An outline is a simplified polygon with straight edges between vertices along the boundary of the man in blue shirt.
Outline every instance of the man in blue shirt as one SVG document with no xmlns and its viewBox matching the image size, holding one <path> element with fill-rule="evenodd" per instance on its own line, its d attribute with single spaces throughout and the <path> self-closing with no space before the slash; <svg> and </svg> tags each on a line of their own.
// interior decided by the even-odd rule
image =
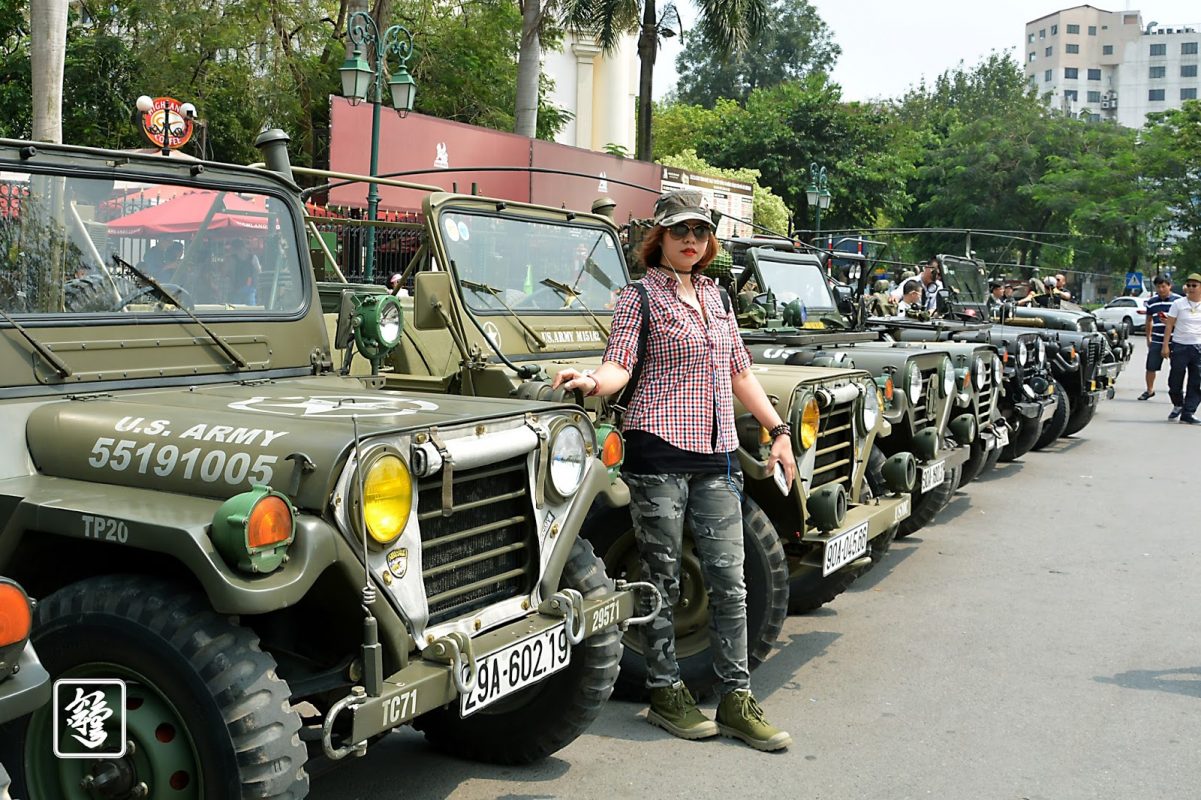
<svg viewBox="0 0 1201 800">
<path fill-rule="evenodd" d="M 1146 302 L 1146 312 L 1149 323 L 1146 327 L 1148 350 L 1146 361 L 1146 391 L 1139 396 L 1138 400 L 1147 400 L 1155 396 L 1154 385 L 1157 372 L 1161 369 L 1163 362 L 1162 347 L 1164 339 L 1165 324 L 1164 319 L 1168 309 L 1181 295 L 1173 292 L 1171 279 L 1158 274 L 1153 280 L 1156 293 Z"/>
</svg>

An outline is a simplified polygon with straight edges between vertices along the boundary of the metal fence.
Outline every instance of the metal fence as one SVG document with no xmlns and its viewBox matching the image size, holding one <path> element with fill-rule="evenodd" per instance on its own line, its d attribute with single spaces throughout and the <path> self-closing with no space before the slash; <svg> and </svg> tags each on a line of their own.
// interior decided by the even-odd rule
<svg viewBox="0 0 1201 800">
<path fill-rule="evenodd" d="M 358 209 L 318 209 L 312 206 L 305 206 L 309 213 L 306 219 L 315 226 L 342 275 L 350 282 L 371 283 L 386 285 L 391 275 L 404 273 L 424 240 L 424 232 L 421 215 L 414 212 L 381 212 L 377 221 L 373 224 L 365 219 L 365 211 Z M 311 227 L 309 233 L 311 254 L 320 279 L 337 279 L 337 274 L 329 263 L 325 250 L 313 240 Z M 369 281 L 365 275 L 365 261 L 367 233 L 373 226 L 375 230 L 375 261 L 373 273 Z"/>
</svg>

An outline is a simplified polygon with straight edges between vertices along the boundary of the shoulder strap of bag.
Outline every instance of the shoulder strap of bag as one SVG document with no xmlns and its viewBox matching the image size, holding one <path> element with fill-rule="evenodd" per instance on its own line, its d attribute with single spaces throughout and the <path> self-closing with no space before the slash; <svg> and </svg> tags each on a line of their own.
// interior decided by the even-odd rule
<svg viewBox="0 0 1201 800">
<path fill-rule="evenodd" d="M 719 292 L 724 310 L 728 314 L 731 310 L 731 300 L 729 295 L 725 288 L 719 285 L 717 288 Z"/>
<path fill-rule="evenodd" d="M 630 284 L 638 292 L 641 317 L 637 348 L 637 360 L 630 378 L 616 403 L 623 408 L 627 407 L 634 394 L 635 389 L 641 376 L 646 357 L 650 323 L 650 305 L 647 290 L 641 281 L 635 281 Z"/>
</svg>

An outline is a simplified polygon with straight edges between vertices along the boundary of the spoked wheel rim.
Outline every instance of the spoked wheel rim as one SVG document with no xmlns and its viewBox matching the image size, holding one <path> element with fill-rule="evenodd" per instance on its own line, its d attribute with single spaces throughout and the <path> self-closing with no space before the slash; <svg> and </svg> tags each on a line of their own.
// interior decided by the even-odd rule
<svg viewBox="0 0 1201 800">
<path fill-rule="evenodd" d="M 709 648 L 709 603 L 700 560 L 692 541 L 691 533 L 686 529 L 684 534 L 680 570 L 680 601 L 673 610 L 676 655 L 679 660 L 699 654 Z M 633 528 L 616 540 L 603 559 L 609 574 L 616 579 L 641 580 L 641 564 Z M 644 654 L 641 637 L 628 631 L 622 641 L 625 646 L 640 654 Z"/>
<path fill-rule="evenodd" d="M 60 678 L 118 678 L 126 682 L 126 755 L 119 759 L 60 759 L 53 755 L 53 710 L 47 706 L 34 713 L 30 720 L 24 755 L 30 796 L 67 800 L 119 800 L 167 796 L 175 800 L 199 800 L 203 795 L 203 776 L 198 755 L 185 721 L 173 704 L 141 674 L 122 665 L 96 663 L 80 665 L 67 671 Z"/>
</svg>

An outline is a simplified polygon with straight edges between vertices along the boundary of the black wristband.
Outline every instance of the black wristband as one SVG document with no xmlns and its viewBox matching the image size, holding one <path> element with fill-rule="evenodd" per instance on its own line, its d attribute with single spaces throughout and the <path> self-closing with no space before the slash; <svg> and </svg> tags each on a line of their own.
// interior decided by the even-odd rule
<svg viewBox="0 0 1201 800">
<path fill-rule="evenodd" d="M 769 435 L 773 441 L 781 435 L 786 435 L 791 436 L 792 431 L 790 425 L 782 422 L 782 423 L 774 427 L 769 430 Z"/>
</svg>

